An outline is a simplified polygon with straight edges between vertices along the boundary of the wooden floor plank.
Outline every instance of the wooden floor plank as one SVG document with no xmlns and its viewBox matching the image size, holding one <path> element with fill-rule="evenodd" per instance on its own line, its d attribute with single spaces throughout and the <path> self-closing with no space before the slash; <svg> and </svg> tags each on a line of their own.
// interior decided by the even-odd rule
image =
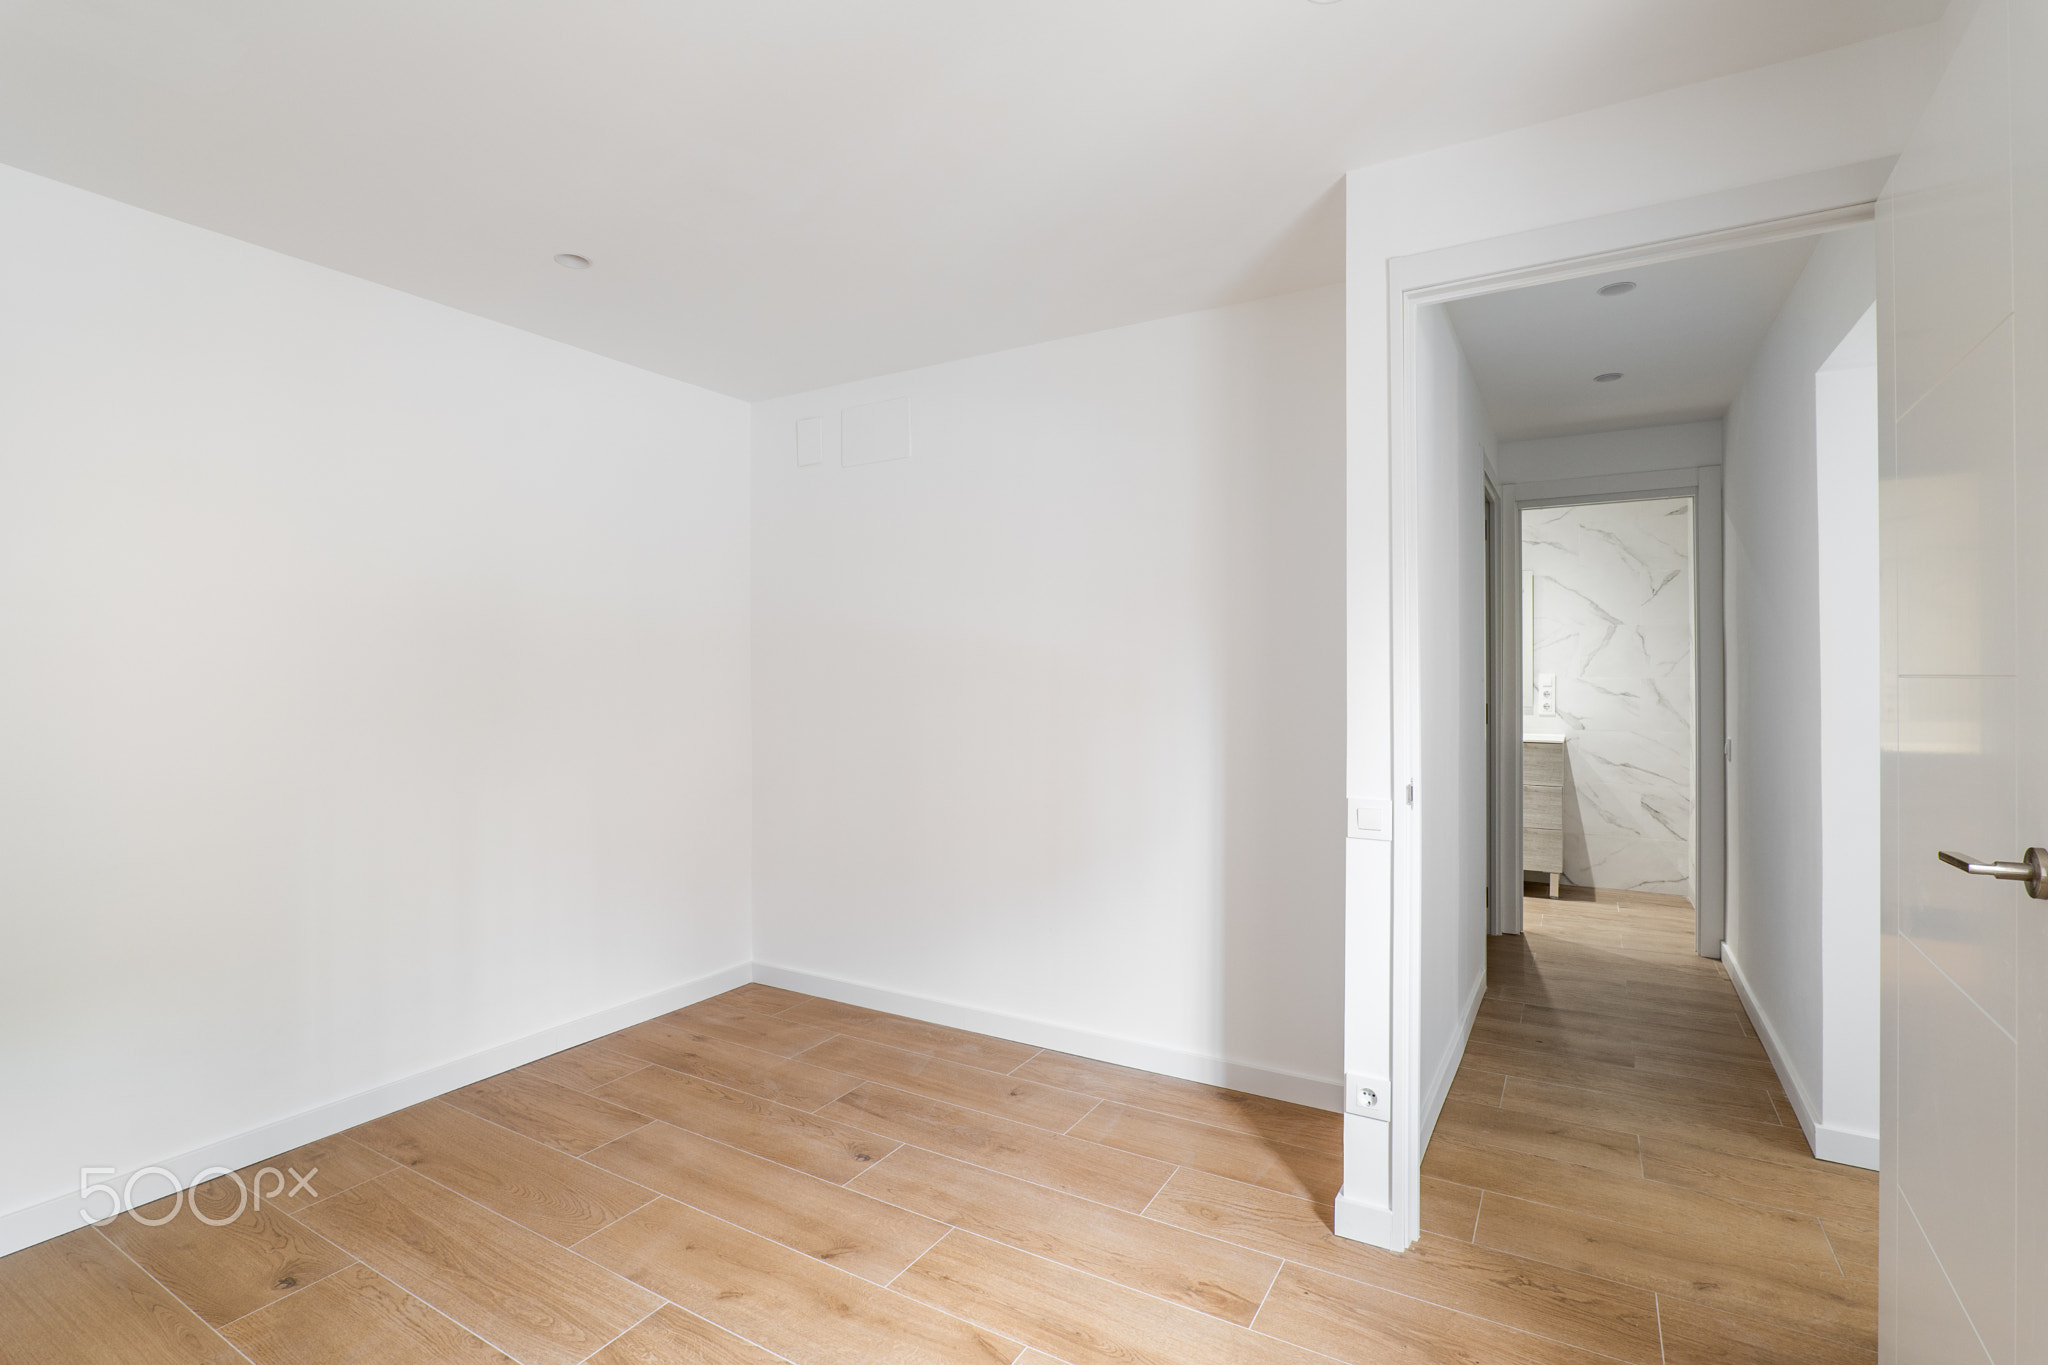
<svg viewBox="0 0 2048 1365">
<path fill-rule="evenodd" d="M 447 1103 L 568 1154 L 579 1155 L 647 1123 L 647 1116 L 527 1072 L 516 1069 L 441 1096 Z"/>
<path fill-rule="evenodd" d="M 1299 1348 L 1185 1307 L 966 1232 L 954 1231 L 903 1274 L 896 1288 L 943 1311 L 980 1323 L 1072 1365 L 1187 1365 L 1191 1362 L 1229 1362 L 1233 1365 L 1327 1365 Z"/>
<path fill-rule="evenodd" d="M 1875 1284 L 1878 1280 L 1879 1235 L 1876 1222 L 1837 1218 L 1822 1218 L 1822 1226 L 1844 1274 L 1849 1277 Z"/>
<path fill-rule="evenodd" d="M 1468 1046 L 1466 1056 L 1474 1065 L 1515 1078 L 1534 1080 L 1650 1100 L 1664 1105 L 1763 1123 L 1777 1123 L 1777 1113 L 1763 1087 L 1717 1085 L 1689 1078 L 1561 1056 L 1550 1053 L 1475 1041 Z"/>
<path fill-rule="evenodd" d="M 1186 1170 L 1177 1172 L 1146 1215 L 1196 1230 L 1303 1265 L 1639 1365 L 1658 1365 L 1659 1349 L 1655 1297 L 1640 1289 L 1559 1269 L 1428 1232 L 1405 1253 L 1397 1254 L 1339 1237 L 1328 1226 L 1326 1210 L 1304 1201 Z"/>
<path fill-rule="evenodd" d="M 608 1036 L 602 1042 L 608 1048 L 797 1109 L 814 1111 L 858 1085 L 856 1078 L 781 1057 L 684 1027 L 666 1019 L 656 1019 Z"/>
<path fill-rule="evenodd" d="M 1454 1076 L 1452 1084 L 1447 1092 L 1447 1099 L 1498 1107 L 1507 1080 L 1504 1074 L 1488 1071 L 1480 1066 L 1461 1064 Z"/>
<path fill-rule="evenodd" d="M 783 1016 L 875 1042 L 1005 1074 L 1037 1054 L 1038 1049 L 1030 1045 L 809 996 L 786 1010 Z"/>
<path fill-rule="evenodd" d="M 945 1233 L 941 1224 L 849 1187 L 827 1181 L 658 1121 L 589 1154 L 589 1160 L 660 1193 L 879 1284 L 886 1284 Z"/>
<path fill-rule="evenodd" d="M 1018 1068 L 1015 1074 L 1069 1090 L 1295 1146 L 1342 1154 L 1342 1121 L 1339 1114 L 1282 1101 L 1053 1052 L 1045 1052 Z"/>
<path fill-rule="evenodd" d="M 794 1057 L 836 1036 L 833 1029 L 789 1019 L 779 1014 L 756 1011 L 723 1002 L 718 1000 L 688 1007 L 660 1017 L 682 1027 L 732 1041 L 785 1058 Z"/>
<path fill-rule="evenodd" d="M 572 1244 L 649 1200 L 651 1192 L 545 1145 L 436 1099 L 351 1129 L 350 1136 L 402 1165 L 566 1246 Z"/>
<path fill-rule="evenodd" d="M 1635 1048 L 1634 1065 L 1639 1069 L 1695 1079 L 1717 1085 L 1751 1087 L 1767 1091 L 1775 1100 L 1785 1097 L 1783 1087 L 1768 1059 L 1707 1055 L 1692 1051 L 1638 1043 Z"/>
<path fill-rule="evenodd" d="M 1056 1189 L 1134 1212 L 1142 1210 L 1173 1170 L 1170 1165 L 1075 1138 L 879 1086 L 865 1085 L 823 1111 L 825 1115 L 901 1141 Z"/>
<path fill-rule="evenodd" d="M 1769 1321 L 1864 1348 L 1875 1347 L 1876 1315 L 1875 1286 L 1832 1274 L 1808 1272 L 1782 1262 L 1754 1260 L 1743 1248 L 1684 1230 L 1646 1229 L 1593 1217 L 1571 1209 L 1531 1203 L 1501 1195 L 1489 1195 L 1482 1204 L 1475 1241 L 1513 1254 L 1689 1300 L 1709 1309 Z"/>
<path fill-rule="evenodd" d="M 1661 1299 L 1666 1365 L 1875 1365 L 1876 1351 L 1798 1332 L 1752 1319 L 1705 1309 L 1681 1299 Z"/>
<path fill-rule="evenodd" d="M 1422 1176 L 1420 1182 L 1421 1207 L 1420 1222 L 1424 1231 L 1470 1241 L 1474 1232 L 1483 1191 L 1430 1177 Z"/>
<path fill-rule="evenodd" d="M 253 1201 L 291 1213 L 393 1169 L 396 1163 L 342 1135 L 311 1142 L 263 1162 L 254 1163 L 236 1172 Z"/>
<path fill-rule="evenodd" d="M 599 1097 L 826 1180 L 843 1183 L 897 1147 L 900 1143 L 832 1119 L 790 1108 L 664 1068 L 651 1066 L 595 1092 Z"/>
<path fill-rule="evenodd" d="M 208 1323 L 218 1328 L 343 1268 L 353 1258 L 276 1206 L 257 1206 L 250 1190 L 224 1177 L 116 1217 L 99 1226 L 104 1235 Z"/>
<path fill-rule="evenodd" d="M 1564 1161 L 1618 1174 L 1637 1175 L 1641 1173 L 1640 1140 L 1632 1133 L 1568 1122 L 1545 1115 L 1449 1099 L 1442 1108 L 1435 1132 L 1464 1142 L 1492 1146 L 1512 1152 Z"/>
<path fill-rule="evenodd" d="M 1641 1138 L 1644 1175 L 1650 1180 L 1810 1214 L 1825 1220 L 1831 1217 L 1857 1222 L 1873 1221 L 1876 1207 L 1877 1173 L 1818 1160 L 1800 1165 L 1742 1157 L 1653 1134 Z"/>
<path fill-rule="evenodd" d="M 1327 1200 L 1333 1198 L 1342 1185 L 1342 1157 L 1320 1150 L 1288 1146 L 1238 1131 L 1224 1129 L 1109 1101 L 1102 1101 L 1068 1132 L 1073 1136 L 1165 1162 L 1187 1166 L 1286 1193 Z"/>
<path fill-rule="evenodd" d="M 81 1228 L 0 1259 L 0 1359 L 11 1365 L 78 1365 L 82 1362 L 106 1362 L 110 1365 L 227 1365 L 238 1360 L 234 1348 L 92 1228 Z"/>
<path fill-rule="evenodd" d="M 1005 1073 L 995 1072 L 927 1054 L 907 1051 L 853 1036 L 840 1035 L 802 1054 L 806 1062 L 894 1088 L 1031 1124 L 1057 1132 L 1065 1131 L 1099 1103 L 1095 1098 Z"/>
<path fill-rule="evenodd" d="M 763 983 L 755 982 L 738 987 L 712 999 L 735 1003 L 750 1012 L 780 1013 L 792 1006 L 810 1001 L 815 997 Z"/>
<path fill-rule="evenodd" d="M 588 1365 L 788 1365 L 784 1359 L 674 1305 L 667 1305 L 589 1360 Z"/>
<path fill-rule="evenodd" d="M 1655 1001 L 1623 993 L 1617 995 L 1530 989 L 1509 985 L 1496 989 L 1489 984 L 1489 995 L 1521 1004 L 1523 1021 L 1534 1023 L 1554 1023 L 1572 1019 L 1632 1030 L 1656 1030 L 1677 1034 L 1716 1033 L 1724 1035 L 1725 1045 L 1748 1053 L 1756 1041 L 1744 1023 L 1739 1010 L 1688 1009 L 1658 1005 Z"/>
<path fill-rule="evenodd" d="M 303 1290 L 225 1327 L 222 1332 L 256 1365 L 436 1365 L 444 1361 L 465 1365 L 518 1365 L 512 1360 L 422 1301 L 365 1266 L 353 1264 Z"/>
<path fill-rule="evenodd" d="M 1501 1100 L 1504 1108 L 1620 1131 L 1634 1131 L 1640 1135 L 1661 1134 L 1695 1145 L 1737 1155 L 1802 1164 L 1814 1159 L 1798 1126 L 1756 1122 L 1639 1097 L 1510 1077 Z"/>
<path fill-rule="evenodd" d="M 1599 1061 L 1622 1066 L 1634 1066 L 1636 1059 L 1636 1044 L 1630 1039 L 1586 1035 L 1575 1031 L 1529 1024 L 1525 1022 L 1507 1023 L 1495 1020 L 1478 1019 L 1469 1037 L 1476 1042 L 1538 1051 L 1551 1056 Z"/>
<path fill-rule="evenodd" d="M 908 1146 L 861 1175 L 851 1186 L 934 1219 L 1241 1325 L 1249 1324 L 1280 1266 L 1277 1259 L 1156 1221 Z"/>
<path fill-rule="evenodd" d="M 1424 1174 L 1535 1203 L 1576 1210 L 1611 1221 L 1738 1246 L 1751 1260 L 1780 1262 L 1814 1271 L 1837 1270 L 1835 1259 L 1816 1217 L 1648 1180 L 1634 1172 L 1618 1174 L 1566 1162 L 1464 1142 L 1453 1135 L 1439 1134 L 1430 1144 L 1423 1166 Z"/>
<path fill-rule="evenodd" d="M 660 1300 L 646 1290 L 461 1195 L 402 1168 L 311 1207 L 303 1216 L 315 1230 L 489 1343 L 528 1365 L 575 1365 L 659 1307 Z"/>
<path fill-rule="evenodd" d="M 592 1237 L 582 1250 L 591 1258 L 702 1317 L 803 1365 L 863 1365 L 884 1360 L 896 1365 L 1008 1365 L 1021 1351 L 1021 1345 L 665 1197 Z"/>
<path fill-rule="evenodd" d="M 648 1065 L 644 1060 L 591 1043 L 568 1049 L 532 1063 L 519 1069 L 571 1089 L 588 1092 Z"/>
<path fill-rule="evenodd" d="M 1499 1365 L 1505 1361 L 1524 1365 L 1603 1365 L 1607 1358 L 1496 1323 L 1290 1263 L 1283 1271 L 1257 1320 L 1259 1329 L 1336 1359 L 1358 1365 Z"/>
</svg>

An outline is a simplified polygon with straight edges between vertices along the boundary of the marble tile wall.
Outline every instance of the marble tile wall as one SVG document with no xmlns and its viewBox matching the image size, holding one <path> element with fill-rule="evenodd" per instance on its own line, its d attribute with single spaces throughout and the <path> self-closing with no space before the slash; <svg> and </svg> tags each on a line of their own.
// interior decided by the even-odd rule
<svg viewBox="0 0 2048 1365">
<path fill-rule="evenodd" d="M 1564 856 L 1568 884 L 1692 896 L 1690 844 L 1694 792 L 1692 501 L 1680 498 L 1533 509 L 1523 512 L 1523 571 L 1533 576 L 1533 672 L 1556 675 L 1557 710 L 1565 731 Z"/>
</svg>

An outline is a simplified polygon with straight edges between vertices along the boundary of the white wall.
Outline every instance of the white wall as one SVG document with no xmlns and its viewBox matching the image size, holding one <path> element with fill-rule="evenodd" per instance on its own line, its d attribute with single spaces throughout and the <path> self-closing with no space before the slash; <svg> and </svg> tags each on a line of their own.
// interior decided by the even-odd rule
<svg viewBox="0 0 2048 1365">
<path fill-rule="evenodd" d="M 1823 504 L 1816 461 L 1816 375 L 1875 301 L 1875 230 L 1866 225 L 1824 237 L 1769 332 L 1728 415 L 1725 469 L 1727 723 L 1734 754 L 1728 766 L 1728 903 L 1725 960 L 1817 1148 L 1816 1123 L 1824 1112 L 1823 983 L 1822 726 L 1819 526 Z M 1867 562 L 1829 566 L 1831 586 L 1844 586 L 1844 572 L 1864 571 L 1867 600 L 1858 615 L 1869 632 L 1873 667 L 1876 609 L 1873 544 Z M 1870 516 L 1865 539 L 1875 531 L 1874 492 L 1829 505 L 1833 515 L 1860 509 Z M 1871 1098 L 1875 1098 L 1876 1038 L 1874 1008 L 1863 1020 Z M 1878 940 L 1875 896 L 1866 904 L 1871 949 Z M 1877 738 L 1874 726 L 1867 738 L 1874 766 Z M 1875 867 L 1875 824 L 1866 855 Z M 1868 961 L 1875 1006 L 1875 956 Z"/>
<path fill-rule="evenodd" d="M 1723 423 L 1717 420 L 1637 428 L 1501 443 L 1498 456 L 1500 478 L 1504 483 L 1521 484 L 1595 476 L 1690 470 L 1723 462 Z"/>
<path fill-rule="evenodd" d="M 255 1161 L 378 1112 L 651 1012 L 748 961 L 747 409 L 740 403 L 22 173 L 0 168 L 0 851 L 0 1215 L 0 1253 L 75 1226 L 80 1167 Z"/>
<path fill-rule="evenodd" d="M 1417 382 L 1423 533 L 1442 549 L 1433 573 L 1421 582 L 1425 629 L 1420 700 L 1427 755 L 1417 783 L 1427 797 L 1422 807 L 1421 1044 L 1427 1081 L 1427 1127 L 1432 1128 L 1457 1069 L 1485 984 L 1488 868 L 1486 733 L 1473 721 L 1485 713 L 1485 471 L 1497 447 L 1471 370 L 1444 307 L 1430 307 L 1419 318 Z"/>
<path fill-rule="evenodd" d="M 1407 581 L 1390 553 L 1396 522 L 1412 532 L 1413 501 L 1396 479 L 1393 338 L 1398 336 L 1400 301 L 1390 284 L 1404 257 L 1468 247 L 1467 272 L 1583 257 L 1608 250 L 1872 196 L 1908 134 L 1942 64 L 1941 37 L 1929 27 L 1667 92 L 1442 150 L 1355 170 L 1346 178 L 1347 789 L 1353 798 L 1391 800 L 1411 776 L 1413 712 L 1396 706 L 1396 678 L 1410 663 L 1395 656 L 1396 588 Z M 1346 1185 L 1336 1213 L 1340 1232 L 1403 1247 L 1418 1233 L 1423 1088 L 1414 942 L 1417 903 L 1401 869 L 1419 854 L 1398 805 L 1394 841 L 1347 840 L 1345 1064 L 1347 1071 L 1393 1076 L 1393 1123 L 1346 1120 Z M 1587 220 L 1624 213 L 1637 217 L 1585 227 Z"/>
<path fill-rule="evenodd" d="M 1694 897 L 1695 625 L 1693 499 L 1667 498 L 1600 502 L 1526 509 L 1521 513 L 1522 571 L 1533 576 L 1532 673 L 1554 675 L 1557 720 L 1564 733 L 1563 878 L 1575 886 Z"/>
<path fill-rule="evenodd" d="M 1821 916 L 1822 922 L 1821 1155 L 1874 1168 L 1878 1156 L 1882 866 L 1879 606 L 1879 390 L 1877 364 L 1877 310 L 1873 304 L 1815 376 L 1817 510 Z"/>
<path fill-rule="evenodd" d="M 764 979 L 1120 1060 L 1335 1106 L 1339 1067 L 1342 795 L 1342 300 L 1334 287 L 1050 343 L 761 404 L 755 408 L 756 942 Z M 911 457 L 857 467 L 796 465 L 795 423 L 892 397 L 909 399 Z"/>
</svg>

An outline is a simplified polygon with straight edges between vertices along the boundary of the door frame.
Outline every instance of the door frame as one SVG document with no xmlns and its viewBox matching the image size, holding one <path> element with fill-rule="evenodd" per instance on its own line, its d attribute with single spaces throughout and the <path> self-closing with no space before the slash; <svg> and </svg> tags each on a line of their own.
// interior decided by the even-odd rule
<svg viewBox="0 0 2048 1365">
<path fill-rule="evenodd" d="M 1501 536 L 1496 590 L 1511 583 L 1519 597 L 1521 568 L 1520 514 L 1524 509 L 1683 497 L 1693 503 L 1691 555 L 1693 636 L 1692 671 L 1694 761 L 1691 849 L 1694 871 L 1696 950 L 1700 956 L 1719 959 L 1726 921 L 1725 702 L 1721 466 L 1715 465 L 1632 474 L 1588 476 L 1500 486 L 1502 521 L 1512 516 L 1512 532 Z M 1491 872 L 1497 878 L 1512 872 L 1514 893 L 1496 907 L 1494 933 L 1521 933 L 1523 925 L 1520 804 L 1522 751 L 1519 736 L 1496 724 L 1489 761 L 1496 789 L 1505 795 L 1507 811 Z M 1496 678 L 1496 706 L 1505 695 L 1520 714 L 1518 688 L 1522 645 L 1520 611 L 1504 612 L 1496 638 L 1502 659 L 1514 661 L 1516 677 L 1504 685 Z"/>
<path fill-rule="evenodd" d="M 1345 1188 L 1336 1205 L 1338 1233 L 1398 1250 L 1420 1236 L 1420 1170 L 1425 1133 L 1420 930 L 1423 881 L 1419 819 L 1412 799 L 1421 756 L 1422 504 L 1419 438 L 1419 316 L 1424 307 L 1509 288 L 1548 283 L 1825 232 L 1871 221 L 1890 158 L 1880 163 L 1860 163 L 1387 259 L 1388 445 L 1387 501 L 1389 774 L 1393 791 L 1409 797 L 1393 800 L 1384 944 L 1347 945 L 1347 1014 L 1367 999 L 1384 1002 L 1389 1115 L 1383 1139 L 1355 1127 L 1374 1120 L 1347 1119 Z M 1386 1205 L 1372 1202 L 1378 1172 L 1362 1172 L 1354 1186 L 1353 1161 L 1377 1165 L 1384 1151 Z M 1387 971 L 1384 987 L 1357 975 L 1382 950 Z M 1370 1036 L 1377 1024 L 1347 1020 L 1347 1032 Z"/>
</svg>

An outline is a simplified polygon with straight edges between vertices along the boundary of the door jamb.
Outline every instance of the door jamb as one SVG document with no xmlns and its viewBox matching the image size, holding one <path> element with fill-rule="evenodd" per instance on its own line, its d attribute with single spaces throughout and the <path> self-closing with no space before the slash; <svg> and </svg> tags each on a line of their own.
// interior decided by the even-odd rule
<svg viewBox="0 0 2048 1365">
<path fill-rule="evenodd" d="M 1590 476 L 1502 486 L 1502 506 L 1515 520 L 1515 532 L 1502 542 L 1502 559 L 1509 561 L 1500 580 L 1518 585 L 1521 573 L 1520 513 L 1528 508 L 1685 496 L 1693 502 L 1691 555 L 1688 566 L 1693 586 L 1693 813 L 1691 843 L 1697 951 L 1701 957 L 1719 958 L 1725 923 L 1725 695 L 1723 662 L 1721 469 L 1719 465 L 1618 476 Z M 1490 760 L 1499 782 L 1512 782 L 1515 857 L 1519 859 L 1521 746 L 1497 732 Z M 1502 628 L 1519 670 L 1520 612 Z M 1522 932 L 1522 907 L 1519 895 L 1513 898 L 1512 926 L 1494 932 Z M 1519 891 L 1521 868 L 1513 869 Z"/>
</svg>

